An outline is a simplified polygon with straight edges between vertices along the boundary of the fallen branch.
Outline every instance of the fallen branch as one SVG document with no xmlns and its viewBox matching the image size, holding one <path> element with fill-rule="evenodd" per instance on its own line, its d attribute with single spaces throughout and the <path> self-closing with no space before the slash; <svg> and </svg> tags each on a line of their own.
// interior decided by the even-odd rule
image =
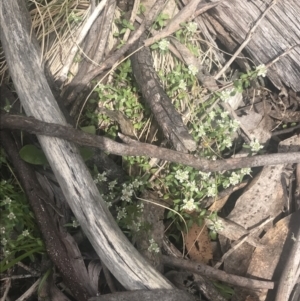
<svg viewBox="0 0 300 301">
<path fill-rule="evenodd" d="M 228 283 L 242 287 L 246 288 L 255 289 L 274 289 L 274 282 L 268 281 L 264 281 L 256 280 L 230 274 L 200 263 L 196 263 L 191 261 L 176 258 L 163 255 L 162 256 L 164 264 L 169 266 L 174 267 L 180 268 L 186 271 L 190 271 L 194 273 L 204 275 L 210 278 L 216 279 Z"/>
<path fill-rule="evenodd" d="M 69 126 L 45 122 L 29 117 L 13 115 L 1 115 L 0 128 L 6 128 L 24 130 L 39 135 L 50 136 L 59 138 L 74 142 L 78 144 L 99 148 L 110 153 L 122 156 L 144 156 L 157 158 L 168 161 L 184 164 L 206 172 L 222 171 L 248 167 L 253 167 L 269 165 L 296 163 L 300 162 L 300 152 L 271 154 L 265 155 L 261 155 L 250 157 L 225 159 L 216 161 L 199 158 L 190 154 L 186 154 L 172 150 L 163 148 L 153 145 L 139 142 L 119 133 L 119 137 L 126 143 L 119 143 L 106 137 L 93 135 L 73 128 Z"/>
</svg>

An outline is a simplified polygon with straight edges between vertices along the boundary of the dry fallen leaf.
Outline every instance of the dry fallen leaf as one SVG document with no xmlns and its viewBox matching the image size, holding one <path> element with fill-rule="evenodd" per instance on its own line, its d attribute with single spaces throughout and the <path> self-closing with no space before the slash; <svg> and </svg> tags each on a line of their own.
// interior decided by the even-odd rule
<svg viewBox="0 0 300 301">
<path fill-rule="evenodd" d="M 205 224 L 201 226 L 199 226 L 195 223 L 194 223 L 187 234 L 185 236 L 185 240 L 186 248 L 191 259 L 191 260 L 207 264 L 212 258 L 212 248 L 209 235 L 208 230 Z"/>
</svg>

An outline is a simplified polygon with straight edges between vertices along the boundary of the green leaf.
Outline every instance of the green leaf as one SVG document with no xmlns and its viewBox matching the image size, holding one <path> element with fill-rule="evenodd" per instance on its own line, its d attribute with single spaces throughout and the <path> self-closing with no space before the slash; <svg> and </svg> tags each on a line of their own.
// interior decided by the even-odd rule
<svg viewBox="0 0 300 301">
<path fill-rule="evenodd" d="M 96 129 L 94 125 L 90 125 L 90 126 L 81 127 L 81 130 L 85 132 L 90 134 L 94 134 L 95 136 L 96 132 Z"/>
<path fill-rule="evenodd" d="M 127 27 L 132 31 L 136 30 L 135 29 L 133 25 L 129 23 L 128 22 Z"/>
<path fill-rule="evenodd" d="M 19 151 L 20 156 L 25 162 L 36 165 L 49 166 L 47 159 L 45 155 L 42 150 L 37 148 L 36 146 L 29 144 L 30 145 L 26 145 Z"/>
</svg>

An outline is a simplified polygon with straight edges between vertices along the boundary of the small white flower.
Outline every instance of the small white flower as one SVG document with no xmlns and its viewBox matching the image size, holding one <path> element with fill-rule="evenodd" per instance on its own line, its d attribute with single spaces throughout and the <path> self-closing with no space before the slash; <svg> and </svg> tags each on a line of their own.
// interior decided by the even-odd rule
<svg viewBox="0 0 300 301">
<path fill-rule="evenodd" d="M 148 247 L 148 251 L 156 253 L 159 253 L 160 251 L 160 249 L 158 245 L 154 240 L 155 239 L 151 239 L 149 240 L 150 246 Z"/>
<path fill-rule="evenodd" d="M 242 168 L 241 170 L 241 174 L 244 175 L 250 175 L 251 171 L 252 171 L 251 168 Z"/>
<path fill-rule="evenodd" d="M 1 240 L 1 244 L 5 246 L 7 243 L 7 239 L 4 238 Z"/>
<path fill-rule="evenodd" d="M 76 228 L 81 225 L 79 223 L 75 218 L 72 223 L 72 227 L 75 228 Z"/>
<path fill-rule="evenodd" d="M 22 233 L 23 238 L 24 237 L 29 236 L 29 231 L 28 230 L 24 230 Z"/>
<path fill-rule="evenodd" d="M 113 190 L 117 183 L 117 182 L 118 181 L 114 180 L 112 181 L 108 184 L 109 190 Z"/>
<path fill-rule="evenodd" d="M 240 127 L 240 122 L 237 120 L 232 120 L 234 121 L 231 120 L 229 125 L 232 130 L 235 131 Z"/>
<path fill-rule="evenodd" d="M 128 215 L 127 214 L 125 207 L 121 208 L 117 208 L 118 213 L 117 215 L 117 219 L 120 220 L 123 218 L 124 218 Z"/>
<path fill-rule="evenodd" d="M 224 146 L 228 148 L 230 148 L 232 145 L 232 141 L 230 137 L 226 137 L 223 141 Z"/>
<path fill-rule="evenodd" d="M 106 201 L 105 201 L 107 208 L 110 208 L 112 206 L 112 202 Z"/>
<path fill-rule="evenodd" d="M 6 216 L 11 220 L 16 219 L 16 217 L 14 213 L 12 212 L 8 214 L 10 215 Z"/>
<path fill-rule="evenodd" d="M 233 92 L 233 89 L 229 89 L 221 91 L 220 96 L 221 100 L 225 102 L 227 102 L 230 97 L 231 97 L 231 93 Z"/>
<path fill-rule="evenodd" d="M 197 67 L 196 67 L 193 65 L 189 65 L 188 68 L 188 73 L 194 76 L 198 73 L 198 71 Z"/>
<path fill-rule="evenodd" d="M 189 199 L 184 199 L 183 202 L 184 204 L 182 208 L 184 210 L 191 211 L 195 211 L 193 210 L 197 209 L 197 207 L 194 202 L 194 200 L 192 197 L 191 199 L 187 200 Z"/>
<path fill-rule="evenodd" d="M 169 45 L 169 41 L 165 40 L 167 39 L 162 39 L 158 44 L 159 49 L 163 51 L 167 50 Z"/>
<path fill-rule="evenodd" d="M 188 180 L 189 177 L 188 172 L 188 171 L 177 170 L 175 176 L 176 179 L 179 180 L 180 183 L 182 183 L 187 180 Z"/>
<path fill-rule="evenodd" d="M 216 115 L 215 111 L 212 111 L 208 114 L 211 119 L 211 120 L 215 120 L 214 119 Z"/>
<path fill-rule="evenodd" d="M 209 173 L 199 171 L 199 175 L 201 176 L 203 180 L 208 180 L 211 174 L 211 172 L 207 172 Z"/>
<path fill-rule="evenodd" d="M 195 22 L 190 22 L 186 25 L 186 29 L 189 31 L 187 32 L 194 33 L 197 31 L 198 24 Z"/>
<path fill-rule="evenodd" d="M 198 136 L 198 137 L 202 137 L 205 136 L 206 132 L 205 133 L 205 129 L 203 125 L 201 125 L 196 129 Z"/>
<path fill-rule="evenodd" d="M 132 185 L 130 184 L 126 186 L 126 184 L 123 184 L 122 195 L 121 200 L 124 200 L 128 202 L 131 202 L 131 198 L 133 194 L 133 192 Z"/>
<path fill-rule="evenodd" d="M 97 179 L 99 183 L 104 182 L 106 182 L 107 181 L 106 172 L 103 172 L 101 175 L 100 172 L 97 176 Z"/>
<path fill-rule="evenodd" d="M 229 181 L 231 185 L 235 185 L 239 183 L 240 181 L 240 175 L 239 175 L 235 172 L 233 172 L 230 177 L 229 180 Z"/>
<path fill-rule="evenodd" d="M 228 115 L 229 113 L 227 111 L 223 111 L 223 113 L 222 111 L 220 115 L 222 119 L 225 119 Z"/>
<path fill-rule="evenodd" d="M 260 76 L 265 77 L 267 73 L 267 69 L 265 65 L 264 64 L 260 64 L 262 65 L 257 66 L 255 70 L 257 72 L 257 76 Z"/>
<path fill-rule="evenodd" d="M 186 90 L 187 89 L 186 82 L 184 80 L 180 80 L 178 87 L 178 89 Z"/>
<path fill-rule="evenodd" d="M 8 205 L 12 203 L 12 200 L 8 197 L 6 197 L 4 201 L 4 204 Z"/>
<path fill-rule="evenodd" d="M 198 192 L 199 190 L 197 186 L 196 185 L 195 181 L 193 180 L 192 182 L 188 182 L 187 185 L 189 187 L 189 191 L 194 192 Z"/>
<path fill-rule="evenodd" d="M 215 197 L 217 194 L 217 190 L 216 185 L 217 184 L 213 183 L 212 184 L 209 188 L 208 186 L 207 195 L 209 197 Z"/>
<path fill-rule="evenodd" d="M 262 145 L 261 146 L 259 142 L 256 138 L 250 142 L 250 147 L 252 152 L 257 152 L 264 147 Z"/>
<path fill-rule="evenodd" d="M 138 188 L 143 185 L 143 182 L 136 179 L 132 182 L 133 189 L 134 188 Z"/>
<path fill-rule="evenodd" d="M 5 234 L 5 227 L 1 227 L 0 229 L 0 233 L 3 234 Z"/>
</svg>

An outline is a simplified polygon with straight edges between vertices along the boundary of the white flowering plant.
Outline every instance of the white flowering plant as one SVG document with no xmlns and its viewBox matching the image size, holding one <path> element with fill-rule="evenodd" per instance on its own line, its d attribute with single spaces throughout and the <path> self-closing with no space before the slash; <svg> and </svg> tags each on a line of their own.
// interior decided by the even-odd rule
<svg viewBox="0 0 300 301">
<path fill-rule="evenodd" d="M 0 266 L 0 272 L 2 273 L 15 264 L 27 257 L 29 257 L 33 260 L 37 254 L 45 253 L 46 252 L 44 244 L 41 238 L 39 230 L 35 222 L 34 216 L 31 210 L 24 194 L 20 187 L 11 180 L 1 180 L 0 185 L 0 208 L 1 220 L 0 222 L 1 248 L 3 252 L 0 255 L 1 259 Z M 1 161 L 5 164 L 6 160 L 2 157 Z"/>
</svg>

